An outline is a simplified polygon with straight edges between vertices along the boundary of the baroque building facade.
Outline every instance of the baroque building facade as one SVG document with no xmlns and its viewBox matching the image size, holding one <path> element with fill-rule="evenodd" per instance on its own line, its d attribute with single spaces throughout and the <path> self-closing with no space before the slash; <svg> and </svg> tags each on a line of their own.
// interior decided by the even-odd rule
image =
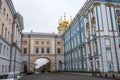
<svg viewBox="0 0 120 80">
<path fill-rule="evenodd" d="M 83 7 L 80 10 L 76 15 L 63 35 L 64 42 L 64 46 L 65 66 L 65 71 L 71 71 L 90 72 L 119 72 L 120 70 L 120 28 L 120 0 L 87 0 Z"/>
<path fill-rule="evenodd" d="M 24 43 L 22 43 L 22 55 L 23 69 L 26 70 L 25 68 L 27 68 L 27 71 L 31 70 L 34 71 L 35 69 L 35 61 L 39 59 L 44 59 L 42 58 L 48 59 L 50 63 L 48 67 L 47 66 L 47 71 L 63 71 L 64 69 L 64 55 L 63 44 L 62 35 L 57 34 L 53 33 L 48 33 L 32 32 L 24 32 L 22 37 L 22 41 L 26 42 Z"/>
<path fill-rule="evenodd" d="M 0 73 L 8 72 L 18 70 L 20 71 L 21 69 L 21 59 L 20 42 L 17 44 L 16 42 L 21 41 L 21 33 L 24 27 L 23 24 L 23 19 L 21 15 L 15 11 L 14 6 L 12 2 L 12 0 L 0 0 Z M 14 49 L 14 48 L 16 48 L 15 52 Z"/>
</svg>

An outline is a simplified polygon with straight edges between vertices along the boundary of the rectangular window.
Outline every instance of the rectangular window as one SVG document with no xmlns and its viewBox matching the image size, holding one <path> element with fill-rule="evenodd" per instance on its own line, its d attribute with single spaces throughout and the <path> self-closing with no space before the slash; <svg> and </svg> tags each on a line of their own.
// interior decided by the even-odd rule
<svg viewBox="0 0 120 80">
<path fill-rule="evenodd" d="M 10 31 L 9 33 L 8 31 L 8 43 L 9 41 Z"/>
<path fill-rule="evenodd" d="M 2 47 L 2 43 L 0 43 L 0 53 L 1 55 Z"/>
<path fill-rule="evenodd" d="M 36 48 L 36 53 L 39 53 L 39 48 Z"/>
<path fill-rule="evenodd" d="M 44 53 L 44 48 L 41 48 L 41 53 Z"/>
<path fill-rule="evenodd" d="M 7 64 L 5 67 L 5 72 L 7 72 Z"/>
<path fill-rule="evenodd" d="M 7 13 L 7 21 L 9 16 Z"/>
<path fill-rule="evenodd" d="M 57 42 L 58 45 L 60 45 L 60 42 Z"/>
<path fill-rule="evenodd" d="M 39 41 L 36 41 L 36 44 L 39 44 Z"/>
<path fill-rule="evenodd" d="M 111 50 L 110 49 L 105 51 L 107 51 L 107 60 L 110 61 L 112 60 L 111 55 Z"/>
<path fill-rule="evenodd" d="M 4 72 L 4 65 L 2 65 L 2 72 Z"/>
<path fill-rule="evenodd" d="M 60 55 L 61 51 L 60 48 L 58 48 L 58 52 Z"/>
<path fill-rule="evenodd" d="M 6 11 L 5 7 L 3 10 L 3 14 L 5 15 Z"/>
<path fill-rule="evenodd" d="M 47 53 L 50 53 L 50 48 L 47 48 Z"/>
<path fill-rule="evenodd" d="M 116 10 L 117 17 L 118 16 L 120 16 L 120 10 Z"/>
<path fill-rule="evenodd" d="M 24 48 L 24 54 L 28 53 L 27 52 L 27 48 Z"/>
<path fill-rule="evenodd" d="M 98 64 L 96 65 L 98 69 L 100 66 L 100 65 L 99 61 L 95 62 Z"/>
<path fill-rule="evenodd" d="M 105 43 L 107 47 L 108 46 L 110 45 L 110 40 L 109 39 L 105 39 Z"/>
<path fill-rule="evenodd" d="M 6 50 L 6 46 L 4 46 L 4 49 L 3 54 L 5 54 Z"/>
<path fill-rule="evenodd" d="M 3 37 L 4 28 L 4 24 L 2 22 L 2 27 L 1 36 Z"/>
<path fill-rule="evenodd" d="M 118 21 L 118 31 L 120 34 L 120 21 Z"/>
<path fill-rule="evenodd" d="M 42 41 L 41 43 L 43 46 L 44 42 L 44 41 Z"/>
<path fill-rule="evenodd" d="M 50 43 L 48 40 L 47 42 L 48 46 Z"/>
<path fill-rule="evenodd" d="M 5 30 L 5 40 L 7 36 L 7 27 Z"/>
</svg>

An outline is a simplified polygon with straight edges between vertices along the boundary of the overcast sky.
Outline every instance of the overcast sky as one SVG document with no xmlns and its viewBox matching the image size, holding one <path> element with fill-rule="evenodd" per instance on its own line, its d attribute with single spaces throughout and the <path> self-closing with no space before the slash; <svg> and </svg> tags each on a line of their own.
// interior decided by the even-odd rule
<svg viewBox="0 0 120 80">
<path fill-rule="evenodd" d="M 68 19 L 69 17 L 70 19 L 70 16 L 74 17 L 83 5 L 84 4 L 86 0 L 12 0 L 14 4 L 16 11 L 18 11 L 24 18 L 24 26 L 25 24 L 24 32 L 28 32 L 32 30 L 35 32 L 45 32 L 50 33 L 54 32 L 57 33 L 58 20 L 62 14 L 63 17 L 64 13 L 66 13 Z"/>
</svg>

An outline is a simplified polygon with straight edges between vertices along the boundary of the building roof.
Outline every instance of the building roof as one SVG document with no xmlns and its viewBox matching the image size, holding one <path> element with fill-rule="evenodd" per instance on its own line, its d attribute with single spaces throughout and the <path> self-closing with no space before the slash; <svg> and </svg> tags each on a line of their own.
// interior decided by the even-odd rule
<svg viewBox="0 0 120 80">
<path fill-rule="evenodd" d="M 36 32 L 23 32 L 23 36 L 49 36 L 58 37 L 62 37 L 62 35 L 61 34 L 53 33 L 48 33 Z"/>
</svg>

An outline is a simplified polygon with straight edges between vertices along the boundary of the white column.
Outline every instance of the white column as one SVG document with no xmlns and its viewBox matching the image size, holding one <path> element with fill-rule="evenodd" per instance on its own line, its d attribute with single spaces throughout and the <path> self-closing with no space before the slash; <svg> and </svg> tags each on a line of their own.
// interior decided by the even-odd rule
<svg viewBox="0 0 120 80">
<path fill-rule="evenodd" d="M 52 39 L 52 54 L 55 54 L 55 39 Z"/>
<path fill-rule="evenodd" d="M 31 43 L 30 48 L 31 52 L 30 50 L 31 53 L 29 54 L 34 54 L 34 39 L 31 39 L 31 40 L 30 44 Z"/>
<path fill-rule="evenodd" d="M 106 7 L 103 3 L 101 6 L 102 17 L 103 25 L 102 27 L 104 27 L 104 35 L 108 35 L 108 25 L 107 22 L 108 24 L 107 19 L 106 10 L 105 9 Z"/>
</svg>

